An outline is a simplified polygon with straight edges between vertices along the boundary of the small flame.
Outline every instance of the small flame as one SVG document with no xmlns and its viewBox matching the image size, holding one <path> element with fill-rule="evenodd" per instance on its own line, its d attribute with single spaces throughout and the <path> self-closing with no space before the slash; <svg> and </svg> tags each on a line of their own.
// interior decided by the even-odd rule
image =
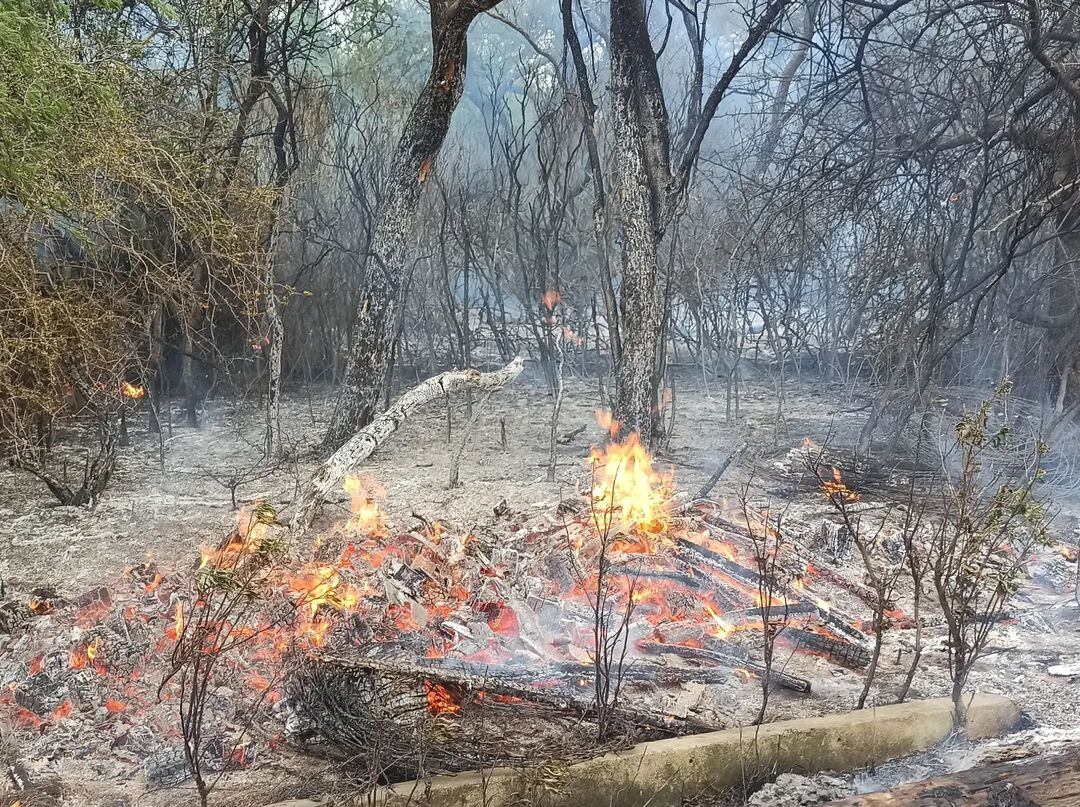
<svg viewBox="0 0 1080 807">
<path fill-rule="evenodd" d="M 558 291 L 549 289 L 542 293 L 540 300 L 541 304 L 550 312 L 552 312 L 561 300 L 561 296 Z"/>
<path fill-rule="evenodd" d="M 155 571 L 153 579 L 144 585 L 144 590 L 148 593 L 154 593 L 160 586 L 164 579 L 160 572 Z"/>
<path fill-rule="evenodd" d="M 136 385 L 126 381 L 121 384 L 121 392 L 124 397 L 134 400 L 138 400 L 145 396 L 145 388 L 140 385 Z"/>
<path fill-rule="evenodd" d="M 618 435 L 620 424 L 615 420 L 611 411 L 603 408 L 596 408 L 595 413 L 597 421 L 601 428 L 608 432 L 610 437 L 614 438 Z"/>
<path fill-rule="evenodd" d="M 70 656 L 70 666 L 75 669 L 84 669 L 88 667 L 92 667 L 99 670 L 99 665 L 94 663 L 97 658 L 100 645 L 100 637 L 96 637 L 90 642 L 81 644 L 72 650 Z"/>
<path fill-rule="evenodd" d="M 371 479 L 365 479 L 356 475 L 345 476 L 342 484 L 351 501 L 350 509 L 352 514 L 347 526 L 361 534 L 373 537 L 385 537 L 387 533 L 385 519 L 379 508 L 377 500 L 385 497 L 385 490 Z"/>
<path fill-rule="evenodd" d="M 28 598 L 28 608 L 34 615 L 42 615 L 52 613 L 55 609 L 55 604 L 51 599 L 32 596 Z"/>
<path fill-rule="evenodd" d="M 713 621 L 715 625 L 706 627 L 706 631 L 715 638 L 724 639 L 735 631 L 735 627 L 729 622 L 723 619 L 709 603 L 705 603 L 704 608 Z"/>
<path fill-rule="evenodd" d="M 424 686 L 429 711 L 434 715 L 447 714 L 459 714 L 462 709 L 461 703 L 446 687 L 438 683 L 425 679 Z"/>
<path fill-rule="evenodd" d="M 840 469 L 833 467 L 833 481 L 823 480 L 821 483 L 823 490 L 828 497 L 838 503 L 853 503 L 859 501 L 859 494 L 849 488 L 842 478 Z"/>
<path fill-rule="evenodd" d="M 166 636 L 173 641 L 178 641 L 183 634 L 185 623 L 183 604 L 178 601 L 175 606 L 174 618 L 174 622 L 172 626 L 166 630 Z"/>
</svg>

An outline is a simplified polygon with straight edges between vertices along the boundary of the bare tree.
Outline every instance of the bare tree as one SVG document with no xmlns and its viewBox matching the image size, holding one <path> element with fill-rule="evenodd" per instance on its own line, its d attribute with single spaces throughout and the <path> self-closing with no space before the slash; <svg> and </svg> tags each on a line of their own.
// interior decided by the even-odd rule
<svg viewBox="0 0 1080 807">
<path fill-rule="evenodd" d="M 406 254 L 422 188 L 431 174 L 464 86 L 470 25 L 478 14 L 495 7 L 501 0 L 431 0 L 430 9 L 432 52 L 431 72 L 410 113 L 391 163 L 392 167 L 376 219 L 365 264 L 364 289 L 357 308 L 354 335 L 355 344 L 333 418 L 324 441 L 324 449 L 332 450 L 340 446 L 359 428 L 368 425 L 376 413 L 397 334 L 397 318 Z"/>
</svg>

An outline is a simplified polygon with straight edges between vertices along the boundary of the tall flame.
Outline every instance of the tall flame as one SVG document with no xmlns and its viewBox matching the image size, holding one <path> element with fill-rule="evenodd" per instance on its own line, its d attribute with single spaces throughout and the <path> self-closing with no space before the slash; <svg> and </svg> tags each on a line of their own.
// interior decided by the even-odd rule
<svg viewBox="0 0 1080 807">
<path fill-rule="evenodd" d="M 593 481 L 591 496 L 594 519 L 605 531 L 615 521 L 625 530 L 635 529 L 651 533 L 663 533 L 670 523 L 668 492 L 670 481 L 654 469 L 653 460 L 636 431 L 621 442 L 613 442 L 602 448 L 593 447 L 590 451 L 590 463 L 593 467 Z M 605 425 L 610 431 L 619 427 L 608 419 Z"/>
</svg>

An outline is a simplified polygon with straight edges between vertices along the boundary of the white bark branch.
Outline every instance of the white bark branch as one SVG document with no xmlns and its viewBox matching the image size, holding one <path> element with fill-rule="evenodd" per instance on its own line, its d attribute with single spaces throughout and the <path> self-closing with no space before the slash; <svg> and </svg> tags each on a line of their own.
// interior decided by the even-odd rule
<svg viewBox="0 0 1080 807">
<path fill-rule="evenodd" d="M 517 378 L 523 370 L 523 360 L 519 356 L 504 367 L 494 372 L 482 373 L 475 369 L 449 371 L 429 378 L 402 396 L 368 425 L 358 431 L 318 468 L 301 494 L 290 524 L 290 532 L 301 533 L 308 528 L 329 492 L 338 486 L 346 474 L 370 456 L 383 442 L 400 429 L 403 423 L 418 410 L 432 401 L 467 390 L 491 393 L 502 388 Z"/>
</svg>

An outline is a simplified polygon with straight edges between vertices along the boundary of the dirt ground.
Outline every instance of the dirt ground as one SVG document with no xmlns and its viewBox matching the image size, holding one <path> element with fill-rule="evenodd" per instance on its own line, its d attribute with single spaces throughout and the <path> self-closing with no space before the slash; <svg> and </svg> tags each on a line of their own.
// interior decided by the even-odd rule
<svg viewBox="0 0 1080 807">
<path fill-rule="evenodd" d="M 236 519 L 227 488 L 218 480 L 256 461 L 263 426 L 258 405 L 211 401 L 199 429 L 188 428 L 177 411 L 162 446 L 146 429 L 145 415 L 131 421 L 132 444 L 122 450 L 114 480 L 103 499 L 92 509 L 54 507 L 45 488 L 35 479 L 6 470 L 0 478 L 0 578 L 19 591 L 49 583 L 69 597 L 118 579 L 129 567 L 150 557 L 163 569 L 187 569 L 197 561 L 199 545 L 216 543 Z M 465 419 L 460 403 L 451 411 L 451 439 L 447 439 L 447 410 L 437 406 L 416 416 L 360 470 L 386 488 L 382 507 L 393 524 L 410 525 L 416 516 L 467 527 L 492 524 L 495 510 L 503 501 L 520 511 L 554 511 L 559 502 L 588 484 L 588 447 L 604 438 L 595 416 L 598 398 L 595 379 L 569 379 L 558 434 L 580 432 L 559 449 L 556 481 L 546 482 L 551 400 L 538 377 L 528 371 L 513 387 L 494 396 L 480 417 L 460 462 L 461 487 L 448 488 L 449 465 Z M 789 453 L 807 438 L 850 446 L 865 418 L 866 403 L 842 389 L 818 383 L 785 385 L 783 409 L 778 413 L 776 387 L 767 381 L 749 383 L 740 400 L 740 419 L 727 421 L 722 389 L 706 395 L 699 380 L 688 376 L 677 383 L 675 425 L 671 440 L 657 452 L 658 465 L 672 467 L 676 486 L 688 499 L 742 440 L 751 445 L 725 475 L 711 495 L 734 497 L 748 485 L 754 496 L 766 496 L 791 509 L 798 540 L 812 547 L 826 508 L 809 493 L 791 488 Z M 1080 609 L 1057 607 L 1069 598 L 1048 596 L 1027 602 L 1028 615 L 998 628 L 991 653 L 977 665 L 971 684 L 979 690 L 1009 694 L 1021 701 L 1035 725 L 1060 729 L 1076 725 L 1080 712 L 1074 677 L 1049 674 L 1048 667 L 1080 662 Z M 266 499 L 284 510 L 317 462 L 310 450 L 324 431 L 334 401 L 327 394 L 292 395 L 284 401 L 285 430 L 300 459 L 281 463 L 270 474 L 238 486 L 238 500 Z M 813 699 L 778 697 L 770 712 L 773 719 L 853 707 L 861 679 L 857 673 L 826 668 L 823 661 Z M 889 636 L 872 702 L 890 702 L 909 660 L 910 637 L 900 630 Z M 940 632 L 928 631 L 930 647 L 913 693 L 924 698 L 948 693 L 948 679 Z M 299 795 L 295 769 L 238 777 L 228 791 L 239 794 L 247 782 L 265 797 Z M 1078 504 L 1068 495 L 1056 501 L 1060 533 L 1075 545 Z M 163 794 L 143 803 L 186 803 L 183 796 Z M 344 494 L 328 511 L 345 513 Z M 72 473 L 77 472 L 78 455 L 71 454 Z M 69 448 L 77 434 L 61 443 Z"/>
</svg>

